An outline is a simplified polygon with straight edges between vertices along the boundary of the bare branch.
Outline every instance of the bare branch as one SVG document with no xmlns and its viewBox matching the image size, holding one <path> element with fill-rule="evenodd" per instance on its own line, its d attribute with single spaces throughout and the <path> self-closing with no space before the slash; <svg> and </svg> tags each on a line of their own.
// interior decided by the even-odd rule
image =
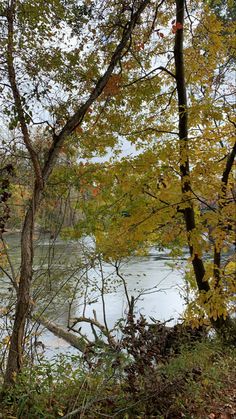
<svg viewBox="0 0 236 419">
<path fill-rule="evenodd" d="M 178 135 L 178 132 L 170 131 L 166 130 L 162 130 L 154 127 L 149 127 L 147 128 L 138 130 L 130 132 L 125 133 L 119 132 L 118 134 L 122 136 L 127 136 L 139 134 L 144 133 L 149 131 L 154 132 L 161 133 L 165 134 Z"/>
<path fill-rule="evenodd" d="M 156 72 L 158 70 L 164 71 L 168 73 L 170 75 L 175 78 L 175 75 L 167 69 L 166 68 L 162 66 L 159 66 L 154 69 L 153 69 L 147 73 L 137 79 L 134 80 L 128 83 L 121 86 L 123 88 L 125 88 L 137 83 L 141 81 L 151 80 L 148 77 L 152 74 Z M 151 78 L 153 78 L 159 75 L 161 73 L 158 73 Z"/>
<path fill-rule="evenodd" d="M 0 238 L 2 242 L 5 254 L 6 254 L 7 259 L 11 272 L 11 277 L 1 266 L 2 271 L 7 275 L 16 291 L 17 293 L 18 289 L 18 286 L 15 272 L 14 267 L 11 261 L 11 259 L 9 255 L 5 241 L 2 235 L 2 233 L 0 237 Z"/>
<path fill-rule="evenodd" d="M 109 330 L 95 318 L 94 319 L 83 316 L 79 316 L 81 317 L 75 318 L 73 319 L 73 323 L 70 327 L 71 330 L 75 330 L 73 328 L 79 323 L 80 323 L 84 322 L 97 327 L 103 334 L 103 335 L 107 337 L 109 344 L 116 349 L 117 343 L 114 338 L 111 334 Z"/>
</svg>

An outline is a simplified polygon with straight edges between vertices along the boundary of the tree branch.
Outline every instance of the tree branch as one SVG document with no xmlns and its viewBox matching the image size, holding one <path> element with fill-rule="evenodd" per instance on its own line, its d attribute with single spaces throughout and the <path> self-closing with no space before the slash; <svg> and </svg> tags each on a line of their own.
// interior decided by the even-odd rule
<svg viewBox="0 0 236 419">
<path fill-rule="evenodd" d="M 119 61 L 121 57 L 124 52 L 125 48 L 134 28 L 138 23 L 140 16 L 148 4 L 149 4 L 150 0 L 143 0 L 140 5 L 136 12 L 132 14 L 131 20 L 126 24 L 120 41 L 112 55 L 111 59 L 106 71 L 103 75 L 98 81 L 95 87 L 91 93 L 88 99 L 79 108 L 71 118 L 67 122 L 58 135 L 54 135 L 52 145 L 49 151 L 47 160 L 45 163 L 43 170 L 43 174 L 44 182 L 48 178 L 53 168 L 54 163 L 66 138 L 73 133 L 74 130 L 82 123 L 83 119 L 89 108 L 100 95 L 105 87 L 110 77 L 113 72 L 116 65 Z"/>
<path fill-rule="evenodd" d="M 23 137 L 24 143 L 30 155 L 34 170 L 36 181 L 41 188 L 43 188 L 43 184 L 42 173 L 40 164 L 37 153 L 34 149 L 31 143 L 28 129 L 25 117 L 25 114 L 22 103 L 22 99 L 17 85 L 15 70 L 14 65 L 14 21 L 16 4 L 16 0 L 11 0 L 10 6 L 7 11 L 8 30 L 7 53 L 7 58 L 8 76 L 12 91 L 14 102 L 22 133 Z"/>
<path fill-rule="evenodd" d="M 70 327 L 71 330 L 74 330 L 73 329 L 76 324 L 84 322 L 97 327 L 103 334 L 105 336 L 106 336 L 110 345 L 115 348 L 117 345 L 117 343 L 114 338 L 106 327 L 102 324 L 95 318 L 94 319 L 83 316 L 79 316 L 81 317 L 75 318 L 73 319 L 73 323 Z"/>
</svg>

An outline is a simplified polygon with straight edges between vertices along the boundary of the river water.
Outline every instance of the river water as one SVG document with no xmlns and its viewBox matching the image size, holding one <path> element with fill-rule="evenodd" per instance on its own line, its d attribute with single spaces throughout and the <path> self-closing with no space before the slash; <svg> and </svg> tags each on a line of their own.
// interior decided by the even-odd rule
<svg viewBox="0 0 236 419">
<path fill-rule="evenodd" d="M 53 320 L 66 328 L 68 323 L 68 311 L 73 318 L 83 315 L 87 317 L 96 317 L 100 322 L 104 322 L 104 306 L 106 319 L 109 328 L 113 328 L 116 322 L 127 313 L 127 299 L 122 280 L 117 277 L 115 266 L 106 263 L 96 264 L 91 267 L 85 264 L 85 259 L 82 253 L 82 249 L 88 253 L 88 239 L 86 245 L 73 241 L 66 242 L 60 239 L 52 242 L 47 235 L 37 237 L 35 242 L 36 246 L 35 253 L 35 264 L 34 268 L 35 276 L 34 296 L 38 298 L 40 310 L 45 313 Z M 147 256 L 137 256 L 122 263 L 119 267 L 119 273 L 125 281 L 129 298 L 133 296 L 135 300 L 135 315 L 143 314 L 147 319 L 152 318 L 162 321 L 172 319 L 172 324 L 179 319 L 184 309 L 183 288 L 183 273 L 185 258 L 177 263 L 169 255 L 167 250 L 160 251 L 152 247 Z M 72 350 L 67 343 L 44 330 L 40 338 L 46 348 L 46 354 L 50 357 L 57 353 L 64 353 Z M 9 250 L 9 255 L 14 266 L 16 276 L 19 270 L 20 254 L 19 235 L 8 234 L 6 238 Z M 91 337 L 91 331 L 88 324 L 82 324 L 82 331 L 86 333 Z M 3 290 L 9 288 L 9 283 L 5 277 L 1 278 Z M 87 295 L 87 302 L 84 306 L 85 294 Z M 103 301 L 100 293 L 103 287 Z M 42 278 L 45 279 L 42 287 Z"/>
</svg>

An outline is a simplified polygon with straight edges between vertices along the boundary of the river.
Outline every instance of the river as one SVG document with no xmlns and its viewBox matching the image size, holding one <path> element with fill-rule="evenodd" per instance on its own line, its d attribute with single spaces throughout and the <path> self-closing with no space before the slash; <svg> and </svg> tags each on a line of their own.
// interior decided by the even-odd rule
<svg viewBox="0 0 236 419">
<path fill-rule="evenodd" d="M 37 296 L 40 310 L 49 315 L 50 319 L 67 328 L 69 309 L 73 318 L 84 315 L 93 317 L 95 311 L 98 320 L 103 323 L 104 317 L 103 310 L 104 306 L 108 326 L 112 328 L 117 321 L 122 318 L 127 311 L 127 302 L 125 290 L 122 281 L 117 277 L 115 267 L 106 263 L 89 267 L 85 263 L 84 250 L 87 255 L 92 250 L 91 242 L 89 247 L 88 240 L 84 243 L 74 241 L 50 240 L 49 235 L 37 237 L 35 241 L 34 288 L 33 293 L 35 300 Z M 177 263 L 169 255 L 167 250 L 160 251 L 152 247 L 147 256 L 136 256 L 122 263 L 119 268 L 119 273 L 125 280 L 129 297 L 133 296 L 137 300 L 135 306 L 135 312 L 137 316 L 141 313 L 149 319 L 149 316 L 162 321 L 173 319 L 170 324 L 175 322 L 180 318 L 184 308 L 184 300 L 181 296 L 183 292 L 183 270 L 185 262 L 185 257 Z M 67 343 L 44 330 L 40 338 L 46 349 L 46 355 L 50 357 L 55 354 L 72 351 Z M 17 275 L 19 270 L 20 257 L 19 234 L 7 234 L 6 241 L 9 249 L 8 251 Z M 9 282 L 6 277 L 1 277 L 3 294 L 9 289 Z M 91 336 L 90 326 L 84 323 L 82 331 Z M 84 294 L 86 294 L 88 302 L 84 307 Z M 102 286 L 104 293 L 104 299 L 102 302 L 101 293 Z M 43 288 L 41 278 L 44 277 L 44 283 Z M 75 283 L 77 287 L 74 291 Z"/>
</svg>

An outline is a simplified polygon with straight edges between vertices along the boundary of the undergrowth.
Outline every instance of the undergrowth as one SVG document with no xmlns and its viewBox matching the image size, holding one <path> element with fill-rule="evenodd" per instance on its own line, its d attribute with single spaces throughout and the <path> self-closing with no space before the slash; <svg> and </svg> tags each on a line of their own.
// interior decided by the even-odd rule
<svg viewBox="0 0 236 419">
<path fill-rule="evenodd" d="M 38 366 L 28 366 L 18 378 L 13 388 L 7 392 L 1 406 L 1 418 L 43 419 L 60 418 L 83 418 L 94 419 L 106 417 L 111 418 L 154 418 L 161 419 L 188 418 L 207 418 L 211 413 L 216 419 L 218 406 L 214 405 L 214 400 L 220 400 L 228 406 L 232 406 L 231 394 L 227 394 L 227 385 L 232 386 L 233 374 L 236 350 L 232 348 L 226 348 L 216 340 L 204 340 L 193 344 L 182 346 L 180 351 L 161 358 L 156 362 L 149 362 L 140 366 L 140 355 L 136 358 L 128 353 L 108 351 L 101 353 L 93 367 L 89 367 L 82 356 L 61 356 L 53 359 L 50 363 L 42 359 Z"/>
</svg>

